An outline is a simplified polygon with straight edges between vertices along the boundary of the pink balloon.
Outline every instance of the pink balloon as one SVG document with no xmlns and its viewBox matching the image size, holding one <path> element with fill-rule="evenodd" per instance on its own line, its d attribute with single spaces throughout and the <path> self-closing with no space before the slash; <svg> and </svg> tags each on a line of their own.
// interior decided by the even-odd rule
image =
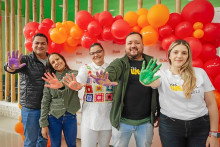
<svg viewBox="0 0 220 147">
<path fill-rule="evenodd" d="M 192 36 L 193 31 L 193 27 L 191 23 L 187 21 L 184 21 L 180 23 L 175 27 L 175 35 L 180 38 L 182 39 L 186 37 Z"/>
<path fill-rule="evenodd" d="M 82 37 L 81 40 L 81 45 L 85 48 L 89 49 L 92 44 L 96 42 L 97 42 L 97 38 L 93 35 L 88 33 L 89 32 L 85 32 Z"/>
<path fill-rule="evenodd" d="M 96 21 L 91 21 L 88 25 L 87 29 L 89 33 L 94 35 L 97 36 L 101 34 L 102 30 L 102 28 L 100 24 Z"/>
<path fill-rule="evenodd" d="M 219 92 L 220 90 L 220 75 L 216 75 L 218 76 L 214 79 L 214 86 Z"/>
<path fill-rule="evenodd" d="M 214 79 L 216 76 L 220 74 L 220 60 L 218 59 L 211 59 L 213 60 L 209 60 L 204 63 L 204 69 L 207 73 L 208 75 Z"/>
<path fill-rule="evenodd" d="M 162 40 L 162 49 L 167 50 L 169 49 L 169 47 L 171 44 L 173 42 L 178 39 L 177 38 L 175 35 L 171 34 L 170 36 L 166 37 Z"/>
<path fill-rule="evenodd" d="M 113 37 L 111 31 L 111 27 L 104 27 L 103 30 L 102 35 L 102 39 L 106 41 L 114 40 L 113 39 Z"/>
<path fill-rule="evenodd" d="M 114 38 L 118 39 L 122 39 L 126 38 L 126 37 L 130 32 L 130 28 L 129 24 L 125 21 L 121 19 L 117 20 L 112 24 L 111 31 Z"/>
<path fill-rule="evenodd" d="M 193 58 L 192 65 L 194 67 L 204 68 L 203 67 L 203 61 L 199 58 L 195 58 L 194 60 Z"/>
<path fill-rule="evenodd" d="M 33 36 L 38 28 L 39 24 L 38 22 L 32 22 L 28 23 L 24 26 L 23 31 L 23 33 L 26 39 Z"/>
<path fill-rule="evenodd" d="M 113 22 L 113 18 L 111 13 L 107 11 L 104 11 L 100 13 L 99 18 L 99 22 L 101 26 L 111 26 Z"/>
<path fill-rule="evenodd" d="M 182 9 L 181 15 L 185 21 L 186 20 L 189 21 L 194 24 L 196 22 L 202 22 L 204 24 L 211 22 L 214 16 L 214 8 L 212 4 L 207 0 L 195 0 L 190 2 Z"/>
<path fill-rule="evenodd" d="M 92 20 L 92 17 L 90 13 L 84 10 L 79 11 L 76 15 L 76 23 L 81 29 L 86 30 L 88 25 Z"/>
<path fill-rule="evenodd" d="M 208 41 L 212 41 L 217 39 L 220 38 L 220 27 L 217 27 L 219 26 L 213 23 L 209 23 L 205 25 L 203 29 L 204 33 L 204 35 L 202 39 L 203 40 Z"/>
<path fill-rule="evenodd" d="M 163 38 L 168 36 L 172 34 L 173 31 L 171 26 L 169 25 L 165 25 L 161 27 L 158 29 L 158 31 L 159 35 Z"/>
<path fill-rule="evenodd" d="M 182 18 L 180 14 L 178 13 L 171 13 L 169 19 L 167 23 L 169 25 L 174 29 L 178 23 L 179 24 L 182 20 Z"/>
<path fill-rule="evenodd" d="M 200 54 L 202 50 L 202 44 L 199 39 L 197 39 L 193 37 L 188 37 L 183 39 L 185 40 L 189 43 L 192 53 L 192 57 L 193 59 L 197 58 Z"/>
<path fill-rule="evenodd" d="M 216 47 L 214 45 L 210 44 L 203 44 L 202 49 L 202 53 L 201 51 L 200 58 L 204 61 L 205 61 L 213 59 L 216 55 L 217 51 L 216 52 Z"/>
</svg>

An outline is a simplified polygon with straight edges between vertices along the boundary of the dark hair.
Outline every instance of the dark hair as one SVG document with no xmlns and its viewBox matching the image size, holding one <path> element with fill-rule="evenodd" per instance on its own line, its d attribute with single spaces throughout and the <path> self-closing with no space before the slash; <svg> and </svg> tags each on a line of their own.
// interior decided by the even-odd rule
<svg viewBox="0 0 220 147">
<path fill-rule="evenodd" d="M 56 71 L 52 66 L 49 61 L 50 56 L 54 55 L 58 55 L 64 62 L 66 66 L 67 69 L 70 70 L 71 70 L 68 65 L 65 59 L 61 54 L 55 53 L 51 53 L 48 57 L 48 59 L 46 65 L 46 72 L 47 72 L 51 73 L 49 74 L 56 73 Z"/>
<path fill-rule="evenodd" d="M 102 50 L 104 50 L 103 46 L 99 43 L 94 43 L 90 46 L 89 50 L 89 52 L 91 48 L 95 46 L 98 46 L 102 48 Z"/>
<path fill-rule="evenodd" d="M 46 41 L 48 45 L 48 40 L 47 36 L 41 33 L 38 33 L 34 35 L 33 37 L 33 41 L 34 41 L 35 37 L 39 36 L 37 37 L 43 37 L 47 40 Z"/>
<path fill-rule="evenodd" d="M 135 34 L 139 35 L 141 38 L 142 39 L 143 38 L 141 34 L 137 32 L 133 32 L 129 33 L 126 37 L 126 40 L 128 36 Z"/>
</svg>

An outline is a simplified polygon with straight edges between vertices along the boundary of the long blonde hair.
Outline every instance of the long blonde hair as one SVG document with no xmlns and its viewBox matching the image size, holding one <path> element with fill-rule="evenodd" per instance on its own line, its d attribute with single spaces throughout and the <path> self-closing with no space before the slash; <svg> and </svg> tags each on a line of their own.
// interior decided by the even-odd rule
<svg viewBox="0 0 220 147">
<path fill-rule="evenodd" d="M 186 97 L 187 98 L 191 98 L 191 94 L 194 89 L 196 85 L 196 79 L 194 71 L 192 65 L 192 55 L 191 51 L 190 46 L 185 40 L 177 40 L 173 42 L 170 46 L 168 50 L 168 58 L 170 65 L 172 64 L 170 59 L 169 59 L 171 51 L 172 51 L 172 49 L 178 45 L 182 45 L 186 46 L 186 47 L 188 50 L 188 57 L 185 63 L 181 66 L 179 72 L 180 72 L 181 80 L 182 78 L 184 82 L 182 86 L 183 87 L 183 91 Z"/>
</svg>

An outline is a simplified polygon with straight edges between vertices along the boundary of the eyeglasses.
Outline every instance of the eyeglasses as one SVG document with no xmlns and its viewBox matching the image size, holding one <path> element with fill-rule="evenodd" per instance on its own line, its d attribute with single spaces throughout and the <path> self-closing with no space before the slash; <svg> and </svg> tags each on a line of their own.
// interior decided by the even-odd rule
<svg viewBox="0 0 220 147">
<path fill-rule="evenodd" d="M 98 50 L 95 52 L 90 52 L 89 55 L 93 55 L 101 53 L 103 50 Z"/>
</svg>

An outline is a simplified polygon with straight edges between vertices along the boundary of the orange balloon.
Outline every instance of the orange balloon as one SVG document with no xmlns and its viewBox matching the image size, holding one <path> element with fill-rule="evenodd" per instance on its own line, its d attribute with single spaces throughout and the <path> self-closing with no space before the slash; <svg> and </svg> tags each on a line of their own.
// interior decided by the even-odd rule
<svg viewBox="0 0 220 147">
<path fill-rule="evenodd" d="M 155 44 L 158 40 L 159 36 L 157 31 L 154 27 L 150 26 L 147 26 L 143 28 L 140 33 L 141 33 L 143 37 L 143 41 L 144 45 L 149 46 Z"/>
<path fill-rule="evenodd" d="M 132 27 L 132 32 L 138 32 L 139 33 L 141 29 L 137 24 L 136 26 Z"/>
<path fill-rule="evenodd" d="M 135 12 L 131 11 L 130 11 L 126 13 L 124 17 L 124 19 L 129 25 L 131 27 L 135 26 L 137 23 L 138 16 Z"/>
<path fill-rule="evenodd" d="M 204 35 L 204 31 L 201 29 L 196 29 L 193 33 L 193 35 L 194 37 L 199 39 L 203 37 Z"/>
<path fill-rule="evenodd" d="M 20 114 L 19 116 L 19 120 L 21 123 L 21 119 L 22 119 Z"/>
<path fill-rule="evenodd" d="M 25 136 L 23 134 L 22 136 L 22 140 L 24 141 L 25 140 Z"/>
<path fill-rule="evenodd" d="M 218 108 L 219 110 L 220 108 L 220 92 L 219 92 L 215 90 L 214 93 L 216 101 Z"/>
<path fill-rule="evenodd" d="M 18 122 L 15 126 L 14 130 L 15 128 L 15 132 L 22 134 L 24 133 L 23 126 L 24 125 L 20 122 Z"/>
<path fill-rule="evenodd" d="M 199 22 L 197 22 L 193 24 L 194 31 L 195 30 L 204 28 L 203 27 L 203 23 Z"/>
<path fill-rule="evenodd" d="M 80 41 L 80 39 L 74 39 L 74 38 L 70 36 L 66 39 L 68 40 L 66 41 L 69 46 L 74 47 L 78 45 Z"/>
<path fill-rule="evenodd" d="M 61 22 L 57 22 L 56 24 L 56 28 L 64 27 L 63 26 L 63 24 Z"/>
<path fill-rule="evenodd" d="M 140 10 L 139 8 L 137 12 L 136 12 L 139 16 L 142 15 L 147 15 L 148 14 L 148 10 L 145 8 L 140 8 Z"/>
<path fill-rule="evenodd" d="M 22 106 L 21 106 L 19 102 L 18 107 L 19 105 L 19 108 L 20 110 Z"/>
<path fill-rule="evenodd" d="M 70 33 L 70 29 L 74 26 L 75 26 L 75 23 L 72 21 L 66 21 L 62 22 L 63 27 L 67 30 L 66 31 L 68 35 Z"/>
<path fill-rule="evenodd" d="M 162 4 L 157 4 L 150 8 L 149 12 L 148 10 L 148 16 L 147 14 L 149 24 L 154 27 L 160 27 L 166 24 L 169 19 L 169 9 L 167 8 L 168 7 Z"/>
<path fill-rule="evenodd" d="M 65 42 L 67 38 L 67 36 L 65 28 L 61 27 L 59 29 L 57 28 L 52 29 L 50 33 L 50 37 L 53 42 L 59 44 L 61 44 Z"/>
<path fill-rule="evenodd" d="M 66 43 L 64 43 L 64 51 L 70 53 L 71 53 L 77 50 L 77 47 L 75 45 L 74 47 L 70 46 Z"/>
<path fill-rule="evenodd" d="M 147 15 L 141 15 L 138 17 L 138 21 L 137 21 L 139 26 L 142 28 L 144 28 L 144 27 L 149 25 L 147 17 Z"/>
<path fill-rule="evenodd" d="M 75 39 L 81 39 L 82 36 L 84 32 L 81 28 L 78 27 L 78 25 L 76 25 L 72 27 L 70 31 L 70 35 Z"/>
</svg>

